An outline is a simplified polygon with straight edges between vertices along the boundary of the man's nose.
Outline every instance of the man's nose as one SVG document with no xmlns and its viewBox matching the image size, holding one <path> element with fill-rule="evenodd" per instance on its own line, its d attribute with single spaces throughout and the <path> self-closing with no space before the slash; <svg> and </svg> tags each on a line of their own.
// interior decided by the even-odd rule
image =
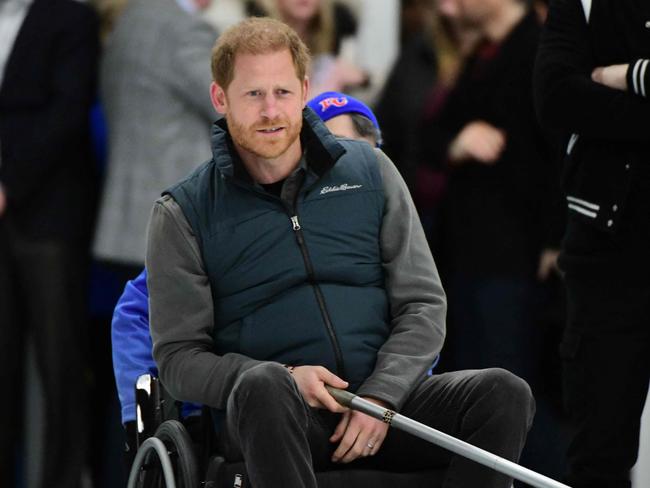
<svg viewBox="0 0 650 488">
<path fill-rule="evenodd" d="M 269 119 L 275 119 L 279 112 L 276 98 L 274 93 L 269 93 L 264 97 L 262 109 L 262 116 Z"/>
</svg>

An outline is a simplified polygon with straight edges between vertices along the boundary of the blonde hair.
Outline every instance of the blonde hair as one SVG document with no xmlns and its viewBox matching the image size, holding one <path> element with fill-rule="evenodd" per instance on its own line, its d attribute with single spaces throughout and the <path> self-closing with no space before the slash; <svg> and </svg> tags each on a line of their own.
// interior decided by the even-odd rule
<svg viewBox="0 0 650 488">
<path fill-rule="evenodd" d="M 291 54 L 298 79 L 304 81 L 308 69 L 310 58 L 309 50 L 294 30 L 282 22 L 266 17 L 251 17 L 231 27 L 224 32 L 217 41 L 212 51 L 211 65 L 213 80 L 225 90 L 229 85 L 234 77 L 234 66 L 236 57 L 238 53 L 255 54 L 264 54 L 276 52 L 288 49 Z"/>
<path fill-rule="evenodd" d="M 336 41 L 335 34 L 334 7 L 331 0 L 321 0 L 317 14 L 311 19 L 308 30 L 308 39 L 303 39 L 314 56 L 327 53 L 333 53 Z M 277 0 L 257 0 L 257 2 L 270 17 L 283 21 L 283 17 L 277 4 Z"/>
<path fill-rule="evenodd" d="M 91 0 L 91 4 L 95 7 L 99 15 L 100 23 L 100 36 L 103 42 L 108 36 L 112 31 L 117 19 L 125 8 L 128 0 Z"/>
<path fill-rule="evenodd" d="M 452 86 L 460 73 L 467 57 L 472 52 L 480 37 L 479 31 L 460 24 L 455 24 L 451 21 L 442 17 L 438 14 L 434 12 L 430 29 L 430 38 L 438 63 L 438 78 L 441 83 L 447 86 Z"/>
</svg>

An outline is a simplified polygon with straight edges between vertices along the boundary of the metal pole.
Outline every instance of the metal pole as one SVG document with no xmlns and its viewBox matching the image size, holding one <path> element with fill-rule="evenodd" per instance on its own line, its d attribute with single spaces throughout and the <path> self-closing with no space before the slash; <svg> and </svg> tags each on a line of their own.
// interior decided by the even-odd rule
<svg viewBox="0 0 650 488">
<path fill-rule="evenodd" d="M 399 414 L 389 409 L 384 408 L 346 391 L 326 386 L 331 395 L 342 405 L 366 414 L 372 417 L 383 421 L 391 426 L 404 431 L 504 474 L 537 488 L 571 488 L 566 485 L 482 449 Z"/>
</svg>

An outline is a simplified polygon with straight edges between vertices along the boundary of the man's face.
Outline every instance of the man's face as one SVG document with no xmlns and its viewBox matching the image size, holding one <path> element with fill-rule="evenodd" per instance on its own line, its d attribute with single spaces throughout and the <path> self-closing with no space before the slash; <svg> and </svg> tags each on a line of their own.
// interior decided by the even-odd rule
<svg viewBox="0 0 650 488">
<path fill-rule="evenodd" d="M 321 0 L 277 0 L 277 4 L 281 14 L 284 18 L 293 21 L 308 21 L 317 14 L 320 6 Z"/>
<path fill-rule="evenodd" d="M 364 141 L 368 142 L 372 147 L 376 146 L 376 141 L 372 138 L 360 136 L 355 127 L 352 118 L 349 114 L 343 114 L 331 118 L 324 123 L 327 127 L 335 136 Z"/>
<path fill-rule="evenodd" d="M 285 153 L 295 144 L 299 144 L 299 136 L 302 126 L 302 110 L 305 105 L 308 85 L 307 80 L 298 79 L 289 49 L 266 54 L 238 54 L 235 59 L 233 80 L 225 91 L 219 86 L 213 83 L 211 90 L 212 101 L 217 111 L 225 115 L 231 137 L 240 148 L 257 157 L 269 160 L 277 158 Z"/>
<path fill-rule="evenodd" d="M 452 20 L 473 26 L 480 26 L 490 17 L 497 6 L 505 0 L 437 0 L 436 5 L 440 14 Z"/>
</svg>

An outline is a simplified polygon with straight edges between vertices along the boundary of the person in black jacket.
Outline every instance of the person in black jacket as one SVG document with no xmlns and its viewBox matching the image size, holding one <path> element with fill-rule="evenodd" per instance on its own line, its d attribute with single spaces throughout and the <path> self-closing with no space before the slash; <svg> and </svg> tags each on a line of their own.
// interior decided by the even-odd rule
<svg viewBox="0 0 650 488">
<path fill-rule="evenodd" d="M 565 138 L 567 155 L 563 179 L 568 215 L 567 227 L 559 262 L 565 276 L 568 293 L 568 321 L 561 348 L 564 364 L 565 403 L 575 423 L 575 432 L 568 452 L 569 472 L 566 481 L 575 488 L 621 488 L 630 486 L 629 473 L 637 458 L 641 415 L 647 395 L 650 376 L 650 287 L 646 278 L 650 270 L 650 132 L 648 125 L 650 110 L 650 3 L 636 0 L 558 0 L 551 3 L 548 20 L 538 52 L 535 81 L 537 111 L 542 124 Z"/>
<path fill-rule="evenodd" d="M 554 243 L 550 230 L 553 215 L 549 201 L 555 175 L 550 146 L 534 116 L 531 85 L 533 66 L 540 28 L 537 18 L 524 2 L 517 0 L 502 0 L 487 2 L 456 0 L 441 3 L 441 12 L 479 31 L 483 39 L 468 58 L 457 82 L 441 112 L 423 126 L 423 153 L 429 163 L 445 167 L 448 173 L 448 186 L 442 209 L 442 240 L 443 273 L 449 284 L 451 354 L 455 368 L 501 366 L 531 380 L 535 365 L 532 355 L 537 277 L 546 278 L 550 274 Z"/>
<path fill-rule="evenodd" d="M 544 349 L 547 329 L 542 327 L 542 315 L 552 296 L 552 275 L 560 239 L 554 202 L 559 180 L 553 148 L 535 117 L 532 90 L 533 69 L 541 27 L 536 14 L 527 2 L 516 0 L 446 0 L 438 3 L 441 14 L 479 35 L 480 40 L 465 61 L 461 72 L 442 109 L 423 126 L 422 147 L 426 161 L 447 171 L 447 189 L 441 203 L 437 256 L 441 258 L 441 274 L 447 285 L 449 300 L 449 342 L 440 362 L 444 369 L 503 367 L 526 379 L 534 390 L 540 413 L 531 432 L 523 458 L 528 466 L 553 477 L 561 472 L 561 456 L 548 446 L 562 443 L 550 399 L 544 395 L 542 384 L 548 379 L 543 364 L 551 352 Z"/>
<path fill-rule="evenodd" d="M 98 33 L 96 16 L 90 8 L 72 0 L 43 0 L 23 1 L 8 0 L 0 3 L 0 55 L 0 145 L 0 379 L 5 395 L 0 405 L 0 486 L 12 486 L 15 454 L 18 449 L 23 406 L 23 370 L 28 333 L 33 341 L 37 365 L 43 387 L 45 424 L 41 472 L 43 487 L 74 487 L 79 483 L 84 457 L 84 373 L 82 365 L 82 338 L 84 267 L 92 219 L 93 171 L 89 139 L 89 111 L 95 95 L 96 62 L 98 55 Z"/>
</svg>

